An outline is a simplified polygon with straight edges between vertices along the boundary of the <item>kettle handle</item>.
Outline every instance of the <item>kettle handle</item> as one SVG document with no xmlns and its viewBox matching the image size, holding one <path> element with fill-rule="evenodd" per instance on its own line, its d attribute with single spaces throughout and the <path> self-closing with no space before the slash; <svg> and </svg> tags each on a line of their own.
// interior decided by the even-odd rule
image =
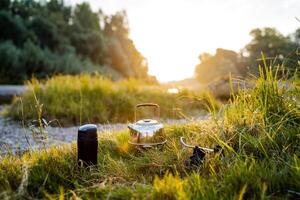
<svg viewBox="0 0 300 200">
<path fill-rule="evenodd" d="M 159 105 L 154 103 L 140 103 L 142 104 L 138 104 L 137 103 L 136 108 L 140 107 L 144 107 L 151 106 L 159 108 Z"/>
<path fill-rule="evenodd" d="M 190 145 L 185 143 L 184 140 L 185 138 L 184 137 L 180 137 L 180 142 L 182 146 L 183 147 L 190 148 L 194 148 L 197 147 L 194 145 Z M 216 150 L 209 148 L 197 146 L 198 148 L 199 148 L 205 151 L 209 152 L 213 152 Z"/>
<path fill-rule="evenodd" d="M 158 110 L 158 117 L 160 117 L 160 106 L 158 104 L 152 103 L 140 103 L 142 104 L 137 104 L 135 107 L 135 120 L 137 120 L 137 109 L 141 107 L 156 107 Z"/>
</svg>

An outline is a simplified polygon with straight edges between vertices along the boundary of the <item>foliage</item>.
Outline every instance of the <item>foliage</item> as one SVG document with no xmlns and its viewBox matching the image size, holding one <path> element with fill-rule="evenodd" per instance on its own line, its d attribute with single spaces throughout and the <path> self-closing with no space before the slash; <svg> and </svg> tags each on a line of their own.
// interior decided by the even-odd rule
<svg viewBox="0 0 300 200">
<path fill-rule="evenodd" d="M 0 42 L 6 41 L 7 40 L 11 40 L 16 44 L 20 46 L 25 40 L 28 36 L 28 32 L 26 27 L 23 22 L 23 21 L 20 17 L 16 16 L 13 16 L 8 12 L 1 10 L 0 11 L 0 29 L 2 30 L 0 34 Z"/>
<path fill-rule="evenodd" d="M 83 72 L 91 72 L 101 67 L 97 66 L 94 66 L 90 61 L 86 60 L 80 60 L 75 54 L 71 53 L 55 54 L 48 49 L 43 49 L 29 40 L 24 43 L 22 50 L 17 47 L 10 41 L 4 42 L 0 44 L 0 56 L 1 60 L 0 71 L 1 71 L 0 76 L 0 83 L 18 83 L 22 80 L 26 80 L 31 78 L 33 74 L 35 77 L 40 79 L 45 78 L 50 74 L 77 74 Z"/>
<path fill-rule="evenodd" d="M 60 73 L 65 74 L 78 74 L 84 72 L 89 73 L 93 72 L 102 73 L 106 68 L 110 68 L 118 73 L 113 79 L 120 77 L 133 77 L 146 80 L 150 83 L 156 82 L 155 78 L 148 75 L 147 63 L 145 59 L 136 48 L 133 42 L 129 37 L 129 31 L 125 12 L 119 12 L 109 16 L 102 13 L 101 11 L 97 12 L 92 11 L 88 3 L 77 4 L 74 8 L 69 6 L 65 5 L 63 1 L 54 0 L 46 1 L 44 3 L 32 0 L 21 0 L 17 1 L 7 0 L 0 3 L 0 46 L 4 48 L 16 49 L 12 55 L 5 53 L 1 56 L 5 62 L 1 64 L 1 72 L 0 77 L 8 77 L 0 80 L 3 83 L 22 83 L 34 76 L 40 79 Z M 20 57 L 16 55 L 16 51 L 21 52 Z M 31 53 L 33 53 L 33 57 L 28 57 Z M 67 62 L 67 67 L 62 66 Z M 115 73 L 109 75 L 113 77 Z M 17 62 L 18 67 L 15 66 Z"/>
<path fill-rule="evenodd" d="M 217 49 L 215 55 L 211 55 L 206 53 L 201 54 L 199 57 L 201 63 L 196 66 L 196 73 L 198 77 L 198 78 L 202 83 L 206 83 L 211 81 L 215 79 L 216 78 L 224 76 L 228 76 L 229 72 L 230 72 L 235 75 L 237 75 L 241 74 L 237 66 L 238 58 L 238 54 L 233 51 L 224 49 Z"/>
<path fill-rule="evenodd" d="M 295 36 L 294 40 L 290 37 L 283 35 L 273 28 L 265 28 L 261 29 L 253 29 L 250 33 L 253 39 L 250 43 L 246 45 L 244 49 L 244 53 L 248 54 L 247 59 L 248 65 L 253 72 L 257 72 L 257 65 L 262 64 L 261 55 L 261 51 L 267 56 L 268 60 L 273 60 L 275 65 L 278 63 L 290 68 L 291 70 L 295 70 L 296 65 L 298 58 L 296 53 L 298 46 L 299 48 L 300 43 L 297 43 L 297 31 L 293 35 Z M 249 61 L 253 61 L 250 64 Z"/>
<path fill-rule="evenodd" d="M 1 73 L 0 74 L 0 83 L 4 83 L 9 82 L 13 75 L 13 79 L 24 79 L 25 71 L 24 69 L 20 68 L 20 59 L 21 53 L 19 49 L 9 41 L 0 44 L 0 58 L 1 62 L 0 69 Z M 16 70 L 17 71 L 23 72 L 21 73 L 15 74 Z"/>
<path fill-rule="evenodd" d="M 286 70 L 290 71 L 290 77 L 296 71 L 297 63 L 299 59 L 299 55 L 298 51 L 300 38 L 299 29 L 289 36 L 284 36 L 274 28 L 265 27 L 260 29 L 258 28 L 251 30 L 250 34 L 253 39 L 239 52 L 223 49 L 217 49 L 215 55 L 211 55 L 207 53 L 204 53 L 199 56 L 200 63 L 196 66 L 195 73 L 200 81 L 203 83 L 209 83 L 219 77 L 229 76 L 230 72 L 234 76 L 240 76 L 244 77 L 256 75 L 255 76 L 260 75 L 258 66 L 263 64 L 261 57 L 262 52 L 266 56 L 265 60 L 273 65 L 284 65 Z"/>
</svg>

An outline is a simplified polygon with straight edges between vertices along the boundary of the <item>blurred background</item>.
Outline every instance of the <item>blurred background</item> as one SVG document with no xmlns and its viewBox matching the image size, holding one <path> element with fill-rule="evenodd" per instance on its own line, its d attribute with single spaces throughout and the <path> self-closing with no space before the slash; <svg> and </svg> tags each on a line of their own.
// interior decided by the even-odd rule
<svg viewBox="0 0 300 200">
<path fill-rule="evenodd" d="M 0 84 L 22 84 L 33 77 L 42 80 L 60 74 L 100 74 L 113 80 L 133 78 L 140 80 L 148 84 L 156 84 L 160 82 L 169 87 L 196 89 L 209 88 L 216 91 L 220 84 L 228 83 L 229 76 L 244 79 L 252 75 L 257 75 L 262 53 L 266 56 L 266 61 L 285 65 L 288 70 L 295 71 L 298 57 L 297 51 L 300 41 L 299 16 L 300 3 L 296 0 L 262 0 L 230 0 L 226 1 L 166 0 L 162 1 L 156 0 L 92 0 L 88 1 L 74 0 L 0 0 Z"/>
</svg>

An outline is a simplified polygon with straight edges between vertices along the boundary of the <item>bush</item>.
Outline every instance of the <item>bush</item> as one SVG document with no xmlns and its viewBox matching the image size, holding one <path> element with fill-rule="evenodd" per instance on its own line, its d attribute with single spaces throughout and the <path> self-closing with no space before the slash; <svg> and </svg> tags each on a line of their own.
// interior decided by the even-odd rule
<svg viewBox="0 0 300 200">
<path fill-rule="evenodd" d="M 22 48 L 21 62 L 23 66 L 25 69 L 27 77 L 29 78 L 34 75 L 39 78 L 45 78 L 48 73 L 49 73 L 50 69 L 50 63 L 52 59 L 51 58 L 46 56 L 44 51 L 38 46 L 33 43 L 32 41 L 28 40 L 24 45 L 23 50 Z"/>
<path fill-rule="evenodd" d="M 3 11 L 1 9 L 0 14 L 0 31 L 1 29 L 0 36 L 0 42 L 7 40 L 12 40 L 16 45 L 20 46 L 25 40 L 29 35 L 27 30 L 24 24 L 22 19 L 16 16 L 12 16 L 9 12 Z"/>
<path fill-rule="evenodd" d="M 86 122 L 102 123 L 111 122 L 122 122 L 133 121 L 134 113 L 134 106 L 139 103 L 148 102 L 158 103 L 161 107 L 161 118 L 178 118 L 180 114 L 184 113 L 197 114 L 199 115 L 199 111 L 208 109 L 210 103 L 212 99 L 211 96 L 207 96 L 190 92 L 186 92 L 183 94 L 170 94 L 165 91 L 161 91 L 158 86 L 156 89 L 148 89 L 144 86 L 140 86 L 142 83 L 132 79 L 125 81 L 120 81 L 115 83 L 99 75 L 81 75 L 79 76 L 58 76 L 51 78 L 44 82 L 40 82 L 34 79 L 27 83 L 28 91 L 19 98 L 16 99 L 9 110 L 9 116 L 19 120 L 29 120 L 37 118 L 36 106 L 43 105 L 43 117 L 48 120 L 57 119 L 64 124 L 80 124 Z M 214 106 L 219 103 L 213 99 Z M 181 111 L 175 111 L 174 108 L 181 109 Z M 22 116 L 22 108 L 24 111 L 24 116 Z M 181 98 L 184 94 L 185 98 Z"/>
<path fill-rule="evenodd" d="M 0 43 L 0 58 L 1 62 L 0 67 L 0 83 L 9 83 L 7 82 L 17 83 L 19 79 L 20 80 L 24 80 L 26 78 L 26 74 L 25 70 L 21 66 L 21 62 L 20 58 L 22 53 L 11 41 L 5 41 L 7 42 Z"/>
<path fill-rule="evenodd" d="M 41 47 L 52 49 L 52 50 L 56 48 L 60 41 L 59 42 L 59 37 L 58 32 L 56 26 L 49 21 L 44 18 L 40 17 L 34 17 L 32 21 L 30 21 L 29 28 L 32 32 L 33 31 L 36 36 Z"/>
<path fill-rule="evenodd" d="M 1 78 L 0 83 L 12 83 L 16 84 L 22 83 L 27 80 L 34 76 L 39 79 L 43 79 L 51 75 L 60 74 L 72 74 L 74 75 L 82 73 L 82 72 L 91 73 L 95 71 L 99 71 L 104 74 L 108 76 L 109 72 L 105 71 L 102 66 L 96 66 L 88 60 L 80 60 L 75 54 L 70 52 L 59 53 L 54 53 L 48 49 L 43 49 L 30 40 L 29 40 L 24 44 L 23 48 L 19 48 L 14 45 L 11 41 L 7 41 L 0 44 L 0 57 L 1 61 L 0 70 L 0 76 Z"/>
<path fill-rule="evenodd" d="M 95 63 L 99 63 L 103 62 L 104 52 L 104 39 L 103 35 L 94 31 L 87 31 L 77 30 L 75 29 L 71 39 L 72 44 L 76 49 L 76 53 L 83 56 L 83 57 L 87 59 L 89 58 Z"/>
</svg>

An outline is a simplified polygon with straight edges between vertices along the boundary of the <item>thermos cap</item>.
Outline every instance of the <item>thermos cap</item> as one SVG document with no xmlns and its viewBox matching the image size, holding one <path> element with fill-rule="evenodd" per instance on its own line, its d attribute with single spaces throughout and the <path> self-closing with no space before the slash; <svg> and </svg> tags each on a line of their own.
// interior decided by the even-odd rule
<svg viewBox="0 0 300 200">
<path fill-rule="evenodd" d="M 85 124 L 87 125 L 80 126 L 78 130 L 78 139 L 92 139 L 97 138 L 97 126 L 94 124 Z"/>
</svg>

